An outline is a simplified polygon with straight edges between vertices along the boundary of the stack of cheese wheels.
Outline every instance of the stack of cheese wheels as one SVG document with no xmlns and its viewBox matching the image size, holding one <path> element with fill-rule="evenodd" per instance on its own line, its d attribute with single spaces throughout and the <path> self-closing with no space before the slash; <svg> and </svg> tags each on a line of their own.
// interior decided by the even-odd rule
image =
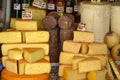
<svg viewBox="0 0 120 80">
<path fill-rule="evenodd" d="M 60 78 L 60 80 L 106 80 L 106 75 L 108 71 L 107 67 L 106 69 L 107 63 L 107 54 L 108 52 L 107 45 L 103 43 L 98 43 L 94 42 L 94 34 L 92 32 L 88 32 L 74 31 L 74 36 L 73 40 L 68 40 L 64 41 L 63 46 L 63 51 L 60 53 L 59 62 L 60 63 L 59 70 L 58 74 Z"/>
<path fill-rule="evenodd" d="M 93 2 L 95 3 L 89 2 L 81 2 L 80 7 L 81 19 L 81 23 L 87 24 L 86 25 L 86 31 L 89 31 L 94 33 L 95 35 L 95 42 L 104 42 L 104 38 L 105 34 L 109 32 L 110 20 L 110 5 L 106 2 L 98 2 L 100 3 Z M 89 16 L 88 14 L 89 12 Z"/>
</svg>

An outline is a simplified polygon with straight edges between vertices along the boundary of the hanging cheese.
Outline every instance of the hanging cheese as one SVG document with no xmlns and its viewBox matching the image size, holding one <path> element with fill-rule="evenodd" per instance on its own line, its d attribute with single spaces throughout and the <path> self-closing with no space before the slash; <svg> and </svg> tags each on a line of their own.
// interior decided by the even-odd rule
<svg viewBox="0 0 120 80">
<path fill-rule="evenodd" d="M 22 41 L 22 37 L 21 32 L 17 31 L 3 31 L 5 32 L 0 32 L 0 43 L 21 43 Z"/>
<path fill-rule="evenodd" d="M 50 75 L 49 74 L 45 74 L 31 75 L 18 75 L 14 73 L 7 71 L 9 70 L 3 69 L 1 73 L 1 79 L 4 80 L 51 80 L 50 77 Z"/>
<path fill-rule="evenodd" d="M 87 54 L 88 50 L 88 43 L 81 43 L 81 47 L 80 52 L 82 54 Z"/>
<path fill-rule="evenodd" d="M 82 73 L 96 70 L 101 70 L 101 63 L 99 59 L 94 57 L 89 57 L 87 58 L 86 58 L 80 61 L 78 64 L 79 73 Z"/>
<path fill-rule="evenodd" d="M 69 40 L 65 41 L 63 43 L 63 51 L 75 53 L 79 53 L 81 47 L 81 43 L 74 42 Z"/>
<path fill-rule="evenodd" d="M 6 65 L 6 61 L 8 58 L 8 56 L 2 56 L 2 63 L 4 68 Z"/>
<path fill-rule="evenodd" d="M 93 43 L 94 41 L 94 34 L 91 32 L 84 32 L 78 31 L 74 31 L 74 36 L 73 41 L 78 42 L 84 42 Z"/>
<path fill-rule="evenodd" d="M 45 55 L 48 55 L 49 51 L 49 44 L 47 43 L 43 43 L 33 44 L 29 44 L 22 43 L 18 44 L 2 44 L 1 49 L 2 51 L 2 55 L 7 55 L 8 50 L 13 48 L 17 48 L 22 49 L 27 47 L 32 48 L 43 48 L 45 51 Z"/>
<path fill-rule="evenodd" d="M 87 2 L 81 2 L 80 5 L 79 9 L 80 9 L 79 11 L 81 15 L 81 23 L 84 23 L 86 27 L 85 27 L 87 32 L 88 31 L 89 31 L 94 33 L 95 35 L 95 42 L 104 42 L 104 36 L 107 35 L 105 34 L 109 32 L 110 24 L 110 10 L 111 12 L 110 8 L 111 8 L 109 3 L 105 2 L 96 3 L 95 1 L 95 3 Z M 88 14 L 89 12 L 89 16 Z"/>
<path fill-rule="evenodd" d="M 49 41 L 49 32 L 45 31 L 26 31 L 24 32 L 25 40 L 24 42 L 29 43 L 34 43 L 47 42 Z"/>
<path fill-rule="evenodd" d="M 42 74 L 46 73 L 50 73 L 51 69 L 51 64 L 46 60 L 43 59 L 39 61 L 34 63 L 26 63 L 25 66 L 25 74 L 28 75 Z"/>
<path fill-rule="evenodd" d="M 8 58 L 11 59 L 19 60 L 23 59 L 23 51 L 22 50 L 17 48 L 12 48 L 14 49 L 9 49 L 8 52 Z"/>
<path fill-rule="evenodd" d="M 96 55 L 100 54 L 107 55 L 108 51 L 107 45 L 102 43 L 93 43 L 88 45 L 89 49 L 88 51 L 88 55 Z"/>
<path fill-rule="evenodd" d="M 25 69 L 24 71 L 25 63 L 26 63 L 25 60 L 19 60 L 7 59 L 5 63 L 6 63 L 5 66 L 8 71 L 21 75 L 24 74 L 24 73 Z"/>
<path fill-rule="evenodd" d="M 24 57 L 24 58 L 27 62 L 32 63 L 37 61 L 41 59 L 45 56 L 45 52 L 44 49 L 40 48 L 23 48 L 24 54 L 23 53 Z"/>
</svg>

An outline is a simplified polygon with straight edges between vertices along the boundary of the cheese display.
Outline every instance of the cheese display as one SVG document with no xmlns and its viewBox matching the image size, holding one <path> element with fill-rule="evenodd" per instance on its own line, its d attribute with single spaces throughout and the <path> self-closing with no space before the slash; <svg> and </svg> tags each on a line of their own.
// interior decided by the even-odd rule
<svg viewBox="0 0 120 80">
<path fill-rule="evenodd" d="M 22 37 L 21 32 L 17 31 L 3 31 L 5 32 L 0 32 L 0 43 L 21 43 L 22 41 Z"/>
<path fill-rule="evenodd" d="M 82 73 L 96 70 L 101 70 L 101 63 L 99 59 L 98 58 L 90 57 L 88 58 L 86 58 L 82 60 L 78 63 L 79 71 L 79 73 Z"/>
<path fill-rule="evenodd" d="M 44 49 L 40 48 L 23 48 L 24 54 L 24 59 L 30 63 L 36 62 L 37 61 L 41 59 L 45 56 L 45 52 Z"/>
<path fill-rule="evenodd" d="M 81 46 L 80 53 L 85 54 L 87 54 L 88 50 L 88 43 L 81 43 Z"/>
<path fill-rule="evenodd" d="M 23 51 L 22 50 L 17 48 L 13 48 L 13 49 L 8 50 L 8 55 L 9 59 L 12 59 L 19 60 L 23 59 Z"/>
<path fill-rule="evenodd" d="M 42 58 L 50 62 L 50 57 L 49 56 L 45 56 Z"/>
<path fill-rule="evenodd" d="M 10 23 L 10 27 L 11 29 L 15 29 L 15 20 L 16 22 L 17 18 L 11 18 Z"/>
<path fill-rule="evenodd" d="M 74 36 L 73 41 L 78 42 L 84 42 L 93 43 L 94 41 L 94 34 L 91 32 L 84 32 L 78 31 L 74 31 Z"/>
<path fill-rule="evenodd" d="M 102 43 L 93 43 L 88 45 L 89 49 L 87 54 L 90 55 L 96 55 L 100 54 L 107 55 L 108 51 L 107 45 Z"/>
<path fill-rule="evenodd" d="M 24 33 L 25 41 L 23 42 L 30 43 L 34 43 L 47 42 L 49 41 L 49 32 L 47 31 L 25 31 Z"/>
<path fill-rule="evenodd" d="M 69 40 L 65 41 L 63 43 L 63 51 L 75 53 L 79 53 L 81 47 L 81 43 L 74 42 Z"/>
<path fill-rule="evenodd" d="M 50 73 L 51 68 L 51 64 L 47 61 L 43 59 L 39 61 L 34 63 L 26 63 L 25 66 L 25 74 L 30 75 L 39 74 Z"/>
<path fill-rule="evenodd" d="M 104 36 L 107 35 L 105 34 L 109 32 L 110 20 L 110 10 L 111 12 L 110 8 L 110 4 L 106 2 L 100 2 L 96 3 L 98 2 L 93 3 L 89 2 L 81 2 L 79 8 L 80 10 L 79 11 L 81 15 L 81 23 L 84 23 L 86 27 L 85 27 L 87 32 L 88 31 L 89 31 L 94 33 L 95 35 L 95 42 L 104 42 Z M 89 16 L 88 14 L 89 12 Z"/>
<path fill-rule="evenodd" d="M 32 48 L 43 48 L 45 51 L 45 55 L 48 55 L 49 53 L 49 44 L 47 43 L 43 43 L 33 44 L 29 44 L 22 43 L 18 44 L 4 44 L 1 46 L 2 54 L 3 55 L 7 55 L 8 50 L 13 48 L 17 48 L 22 49 L 27 47 Z"/>
<path fill-rule="evenodd" d="M 8 56 L 3 56 L 2 59 L 2 61 L 3 66 L 4 68 L 6 64 L 6 60 L 8 59 Z"/>
</svg>

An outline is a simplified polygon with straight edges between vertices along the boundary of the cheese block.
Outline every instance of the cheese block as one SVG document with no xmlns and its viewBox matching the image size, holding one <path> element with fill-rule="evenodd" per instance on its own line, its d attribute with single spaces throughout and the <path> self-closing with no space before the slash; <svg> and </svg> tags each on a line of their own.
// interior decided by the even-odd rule
<svg viewBox="0 0 120 80">
<path fill-rule="evenodd" d="M 60 53 L 59 62 L 61 64 L 72 64 L 73 58 L 75 54 L 73 53 L 66 52 L 62 52 Z"/>
<path fill-rule="evenodd" d="M 49 56 L 45 56 L 42 58 L 48 61 L 50 61 L 50 57 Z"/>
<path fill-rule="evenodd" d="M 78 31 L 74 31 L 74 36 L 73 41 L 78 42 L 84 42 L 93 43 L 94 41 L 94 33 L 90 32 L 86 32 Z"/>
<path fill-rule="evenodd" d="M 87 74 L 85 73 L 78 73 L 78 70 L 72 70 L 72 67 L 65 67 L 64 70 L 64 80 L 86 80 L 87 76 Z"/>
<path fill-rule="evenodd" d="M 41 59 L 45 56 L 45 52 L 43 48 L 23 48 L 24 54 L 23 53 L 24 57 L 24 58 L 27 62 L 32 63 L 37 61 Z"/>
<path fill-rule="evenodd" d="M 106 80 L 107 69 L 103 69 L 105 70 L 95 71 L 88 72 L 87 76 L 87 80 Z"/>
<path fill-rule="evenodd" d="M 5 32 L 0 32 L 0 43 L 21 43 L 22 41 L 22 37 L 21 32 L 17 31 L 3 31 Z"/>
<path fill-rule="evenodd" d="M 72 66 L 73 70 L 79 69 L 78 68 L 78 62 L 86 58 L 82 56 L 74 56 L 73 59 Z"/>
<path fill-rule="evenodd" d="M 8 58 L 11 59 L 19 60 L 23 59 L 23 50 L 22 50 L 18 48 L 12 48 L 14 49 L 9 49 L 8 52 Z"/>
<path fill-rule="evenodd" d="M 63 42 L 63 51 L 75 53 L 79 53 L 81 47 L 81 43 L 74 42 L 69 40 L 67 40 Z"/>
<path fill-rule="evenodd" d="M 34 63 L 26 63 L 25 66 L 25 74 L 28 75 L 42 74 L 46 73 L 50 73 L 51 69 L 51 64 L 46 60 L 43 59 L 39 61 Z"/>
<path fill-rule="evenodd" d="M 64 78 L 63 77 L 59 77 L 59 80 L 64 80 Z"/>
<path fill-rule="evenodd" d="M 85 54 L 87 54 L 88 50 L 88 43 L 81 43 L 81 46 L 80 53 Z"/>
<path fill-rule="evenodd" d="M 64 69 L 65 67 L 69 67 L 73 65 L 59 65 L 58 74 L 58 76 L 63 77 Z"/>
<path fill-rule="evenodd" d="M 2 64 L 4 68 L 6 64 L 6 60 L 8 59 L 8 56 L 3 56 L 2 59 Z"/>
<path fill-rule="evenodd" d="M 49 74 L 45 74 L 31 75 L 19 75 L 11 72 L 5 69 L 3 69 L 1 73 L 1 79 L 4 80 L 51 80 L 50 77 L 50 75 Z"/>
<path fill-rule="evenodd" d="M 11 18 L 10 21 L 10 27 L 11 29 L 15 29 L 15 21 L 19 18 Z"/>
<path fill-rule="evenodd" d="M 25 60 L 17 60 L 11 59 L 7 59 L 6 62 L 5 66 L 8 71 L 21 75 L 24 74 L 24 70 L 25 64 L 26 63 Z"/>
<path fill-rule="evenodd" d="M 26 20 L 18 19 L 20 20 L 16 20 L 15 23 L 15 29 L 18 30 L 38 30 L 39 22 L 36 20 Z"/>
<path fill-rule="evenodd" d="M 3 55 L 7 55 L 8 50 L 13 48 L 17 48 L 22 49 L 27 47 L 32 48 L 43 48 L 45 51 L 45 55 L 48 55 L 49 51 L 49 44 L 48 43 L 44 43 L 32 44 L 21 43 L 19 44 L 2 44 L 1 48 L 2 54 Z"/>
<path fill-rule="evenodd" d="M 79 73 L 89 72 L 92 71 L 97 70 L 101 70 L 101 63 L 99 59 L 97 58 L 91 57 L 87 57 L 89 58 L 86 58 L 80 61 L 78 64 Z"/>
<path fill-rule="evenodd" d="M 31 6 L 29 7 L 24 11 L 31 11 L 32 13 L 32 19 L 43 20 L 44 17 L 45 19 L 46 14 L 46 10 L 43 10 L 36 7 Z"/>
<path fill-rule="evenodd" d="M 30 31 L 28 32 L 27 30 L 25 33 L 24 31 L 25 41 L 23 42 L 30 43 L 34 43 L 47 42 L 49 41 L 49 32 L 47 31 Z"/>
<path fill-rule="evenodd" d="M 100 54 L 107 55 L 108 51 L 107 45 L 102 43 L 93 43 L 88 45 L 89 49 L 88 51 L 88 55 L 96 55 Z"/>
</svg>

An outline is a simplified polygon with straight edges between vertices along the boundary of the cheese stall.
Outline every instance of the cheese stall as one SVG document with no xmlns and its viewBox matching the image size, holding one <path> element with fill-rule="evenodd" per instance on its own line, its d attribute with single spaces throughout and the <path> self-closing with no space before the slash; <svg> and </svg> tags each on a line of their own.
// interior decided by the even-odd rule
<svg viewBox="0 0 120 80">
<path fill-rule="evenodd" d="M 120 48 L 120 2 L 118 1 L 107 1 L 93 0 L 89 1 L 71 0 L 2 0 L 0 10 L 0 29 L 1 27 L 0 36 L 0 50 L 1 48 L 0 56 L 1 54 L 0 61 L 1 59 L 0 66 L 0 80 L 120 80 L 120 52 L 119 54 Z"/>
</svg>

